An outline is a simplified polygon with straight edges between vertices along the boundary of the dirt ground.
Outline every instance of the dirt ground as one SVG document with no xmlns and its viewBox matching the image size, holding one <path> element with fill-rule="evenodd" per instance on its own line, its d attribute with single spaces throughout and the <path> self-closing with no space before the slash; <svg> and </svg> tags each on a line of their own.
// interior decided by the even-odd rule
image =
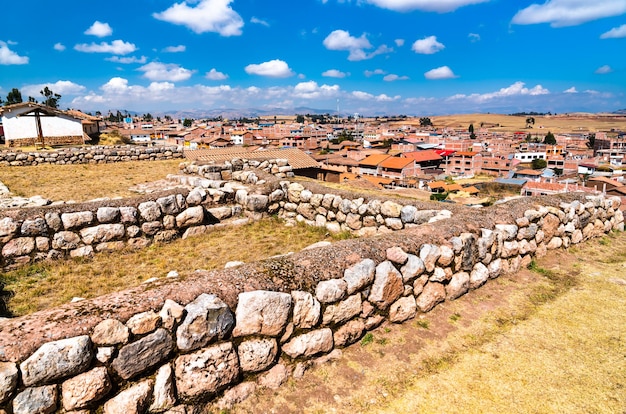
<svg viewBox="0 0 626 414">
<path fill-rule="evenodd" d="M 512 326 L 532 316 L 543 303 L 548 303 L 577 286 L 566 283 L 562 290 L 537 306 L 528 306 L 529 298 L 544 296 L 550 281 L 544 272 L 524 269 L 515 274 L 502 276 L 454 301 L 443 303 L 427 314 L 419 314 L 415 319 L 399 325 L 386 323 L 355 344 L 342 350 L 338 359 L 322 364 L 313 364 L 301 379 L 290 378 L 279 390 L 261 389 L 244 402 L 226 413 L 357 413 L 378 412 L 379 408 L 400 403 L 415 380 L 429 378 L 453 366 L 463 353 L 504 337 Z M 596 245 L 588 257 L 581 258 L 583 248 L 578 247 L 565 251 L 554 252 L 537 261 L 536 269 L 553 269 L 566 275 L 570 281 L 590 272 L 595 260 L 622 260 L 625 255 L 626 234 L 620 233 L 616 247 L 610 252 L 601 241 L 590 241 Z M 205 412 L 221 412 L 214 406 L 208 406 Z M 626 266 L 626 262 L 618 266 Z"/>
</svg>

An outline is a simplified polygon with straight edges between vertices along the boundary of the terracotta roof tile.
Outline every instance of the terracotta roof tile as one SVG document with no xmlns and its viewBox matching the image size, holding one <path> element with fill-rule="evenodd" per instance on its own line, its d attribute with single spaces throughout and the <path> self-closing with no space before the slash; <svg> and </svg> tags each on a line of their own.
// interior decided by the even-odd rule
<svg viewBox="0 0 626 414">
<path fill-rule="evenodd" d="M 318 162 L 308 155 L 299 149 L 293 148 L 270 150 L 250 150 L 251 148 L 257 149 L 260 147 L 229 147 L 218 149 L 202 149 L 191 151 L 185 151 L 185 157 L 191 160 L 220 162 L 229 161 L 235 158 L 260 160 L 273 159 L 287 159 L 289 163 L 294 169 L 315 168 L 319 166 Z"/>
</svg>

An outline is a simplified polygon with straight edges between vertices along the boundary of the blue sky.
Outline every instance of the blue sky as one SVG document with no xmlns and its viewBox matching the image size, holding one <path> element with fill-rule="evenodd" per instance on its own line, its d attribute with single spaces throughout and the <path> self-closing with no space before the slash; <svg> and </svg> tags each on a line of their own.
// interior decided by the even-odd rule
<svg viewBox="0 0 626 414">
<path fill-rule="evenodd" d="M 29 95 L 41 100 L 40 90 L 45 86 L 62 95 L 60 107 L 96 111 L 122 110 L 157 113 L 170 110 L 207 111 L 254 108 L 285 113 L 303 107 L 342 113 L 428 115 L 480 112 L 507 113 L 520 111 L 599 112 L 626 108 L 626 0 L 190 0 L 177 3 L 173 0 L 146 0 L 91 2 L 80 0 L 35 0 L 2 2 L 3 23 L 0 27 L 0 95 L 3 99 L 12 88 L 20 88 L 25 101 Z"/>
</svg>

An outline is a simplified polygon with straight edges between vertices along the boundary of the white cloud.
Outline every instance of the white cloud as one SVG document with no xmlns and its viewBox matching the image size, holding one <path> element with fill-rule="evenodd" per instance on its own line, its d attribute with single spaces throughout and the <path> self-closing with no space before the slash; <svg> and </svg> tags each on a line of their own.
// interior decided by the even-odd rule
<svg viewBox="0 0 626 414">
<path fill-rule="evenodd" d="M 147 61 L 147 57 L 145 56 L 138 57 L 134 56 L 126 57 L 112 56 L 105 59 L 105 60 L 117 63 L 124 64 L 145 64 Z"/>
<path fill-rule="evenodd" d="M 347 73 L 334 69 L 330 69 L 322 73 L 322 76 L 326 77 L 337 78 L 344 78 L 350 75 Z"/>
<path fill-rule="evenodd" d="M 600 67 L 593 73 L 600 74 L 607 74 L 612 72 L 612 68 L 608 65 L 604 65 Z"/>
<path fill-rule="evenodd" d="M 339 85 L 334 85 L 330 86 L 325 84 L 321 86 L 319 86 L 316 81 L 300 82 L 295 86 L 293 92 L 294 96 L 298 98 L 311 99 L 318 99 L 322 97 L 334 96 L 339 90 Z"/>
<path fill-rule="evenodd" d="M 90 53 L 107 53 L 119 55 L 124 55 L 135 52 L 137 49 L 135 45 L 131 43 L 120 40 L 115 40 L 110 43 L 103 42 L 99 44 L 94 43 L 88 44 L 79 44 L 75 45 L 74 49 L 81 52 Z"/>
<path fill-rule="evenodd" d="M 398 95 L 391 97 L 385 94 L 381 94 L 375 97 L 376 101 L 381 102 L 390 102 L 398 100 L 401 98 L 400 95 Z"/>
<path fill-rule="evenodd" d="M 579 25 L 583 23 L 607 17 L 618 16 L 626 12 L 626 1 L 622 0 L 603 0 L 599 1 L 579 0 L 548 0 L 543 4 L 533 4 L 517 12 L 513 18 L 512 23 L 522 25 L 548 23 L 553 27 L 562 27 Z"/>
<path fill-rule="evenodd" d="M 438 52 L 444 49 L 446 47 L 442 43 L 438 42 L 436 36 L 430 36 L 419 40 L 415 41 L 412 46 L 412 50 L 416 53 L 421 54 L 433 54 Z"/>
<path fill-rule="evenodd" d="M 10 49 L 8 44 L 4 41 L 0 41 L 0 65 L 20 65 L 29 63 L 29 57 L 20 56 L 15 52 Z"/>
<path fill-rule="evenodd" d="M 54 50 L 62 52 L 63 51 L 66 49 L 65 45 L 64 45 L 61 43 L 56 43 L 53 47 Z"/>
<path fill-rule="evenodd" d="M 349 31 L 341 30 L 336 30 L 332 32 L 324 39 L 323 44 L 328 50 L 343 51 L 348 51 L 349 53 L 348 60 L 355 61 L 370 59 L 377 55 L 388 53 L 394 50 L 384 45 L 379 46 L 375 51 L 368 53 L 364 50 L 373 48 L 372 44 L 370 43 L 365 34 L 363 34 L 358 38 L 350 35 Z"/>
<path fill-rule="evenodd" d="M 613 28 L 607 32 L 603 33 L 600 37 L 601 39 L 618 38 L 622 38 L 626 37 L 626 24 L 620 26 L 619 27 Z"/>
<path fill-rule="evenodd" d="M 84 92 L 86 88 L 83 86 L 70 81 L 64 80 L 60 80 L 54 83 L 44 83 L 40 84 L 26 85 L 23 87 L 21 89 L 24 95 L 27 96 L 37 97 L 41 96 L 40 91 L 42 91 L 46 86 L 50 89 L 55 93 L 62 95 L 76 95 Z"/>
<path fill-rule="evenodd" d="M 193 75 L 194 71 L 183 68 L 176 64 L 166 64 L 158 62 L 151 62 L 137 69 L 144 73 L 144 77 L 153 81 L 166 81 L 175 82 L 188 80 Z"/>
<path fill-rule="evenodd" d="M 395 39 L 394 42 L 395 43 L 397 47 L 402 47 L 404 45 L 405 41 L 404 39 Z"/>
<path fill-rule="evenodd" d="M 401 80 L 408 80 L 409 78 L 410 77 L 403 75 L 404 76 L 400 76 L 395 74 L 390 74 L 383 77 L 384 82 L 385 81 L 390 82 Z"/>
<path fill-rule="evenodd" d="M 491 1 L 489 0 L 417 0 L 365 0 L 366 2 L 382 8 L 388 9 L 401 12 L 406 12 L 414 10 L 430 11 L 443 13 L 453 11 L 461 7 Z"/>
<path fill-rule="evenodd" d="M 246 73 L 251 74 L 268 77 L 275 78 L 284 78 L 289 77 L 294 75 L 294 73 L 289 67 L 287 63 L 279 59 L 275 59 L 270 61 L 259 64 L 251 64 L 245 67 Z"/>
<path fill-rule="evenodd" d="M 364 71 L 364 75 L 367 77 L 370 77 L 376 75 L 385 75 L 386 73 L 384 70 L 380 69 L 375 69 L 374 71 L 370 71 L 368 70 Z"/>
<path fill-rule="evenodd" d="M 469 32 L 468 37 L 472 43 L 477 42 L 481 40 L 481 38 L 479 34 L 474 33 L 470 33 Z"/>
<path fill-rule="evenodd" d="M 112 29 L 108 23 L 104 23 L 96 21 L 83 33 L 87 35 L 91 35 L 102 38 L 103 37 L 109 36 L 113 33 Z"/>
<path fill-rule="evenodd" d="M 270 25 L 267 21 L 257 18 L 253 16 L 250 20 L 250 22 L 254 24 L 258 24 L 262 25 L 266 27 L 270 27 Z"/>
<path fill-rule="evenodd" d="M 190 3 L 199 3 L 194 7 L 188 6 L 186 2 L 176 3 L 166 10 L 160 13 L 154 13 L 153 17 L 160 20 L 187 27 L 196 33 L 214 32 L 226 37 L 241 35 L 244 23 L 240 15 L 231 8 L 230 4 L 234 0 L 196 0 Z"/>
<path fill-rule="evenodd" d="M 351 95 L 356 98 L 360 100 L 370 100 L 374 99 L 374 95 L 370 94 L 366 92 L 360 91 L 353 91 Z"/>
<path fill-rule="evenodd" d="M 481 94 L 473 94 L 469 95 L 459 94 L 450 97 L 448 100 L 466 100 L 480 103 L 492 100 L 498 98 L 503 98 L 521 96 L 531 96 L 546 95 L 550 93 L 548 89 L 544 88 L 539 84 L 532 88 L 526 88 L 524 82 L 518 81 L 508 87 L 502 88 L 498 91 Z"/>
<path fill-rule="evenodd" d="M 453 72 L 448 66 L 443 66 L 428 71 L 424 73 L 425 78 L 432 80 L 451 79 L 457 77 Z"/>
<path fill-rule="evenodd" d="M 566 93 L 578 93 L 577 89 L 575 88 L 577 87 L 571 87 L 567 89 L 563 92 Z"/>
<path fill-rule="evenodd" d="M 163 49 L 163 52 L 168 53 L 178 53 L 185 52 L 186 50 L 186 46 L 184 45 L 180 45 L 176 46 L 169 46 Z"/>
<path fill-rule="evenodd" d="M 214 68 L 213 68 L 208 72 L 206 73 L 205 78 L 209 79 L 210 80 L 219 81 L 224 80 L 228 78 L 228 75 L 218 71 Z"/>
</svg>

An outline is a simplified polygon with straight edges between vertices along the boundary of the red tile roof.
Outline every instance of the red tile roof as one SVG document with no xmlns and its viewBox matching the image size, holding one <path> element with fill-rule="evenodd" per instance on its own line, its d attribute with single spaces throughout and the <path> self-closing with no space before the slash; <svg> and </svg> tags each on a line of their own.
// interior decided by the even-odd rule
<svg viewBox="0 0 626 414">
<path fill-rule="evenodd" d="M 403 156 L 407 158 L 411 158 L 418 163 L 422 162 L 442 160 L 443 159 L 436 151 L 432 150 L 425 150 L 423 151 L 419 151 L 409 152 L 403 153 Z"/>
<path fill-rule="evenodd" d="M 380 167 L 390 169 L 396 169 L 400 170 L 414 163 L 413 159 L 402 158 L 398 157 L 390 157 L 379 164 Z"/>
<path fill-rule="evenodd" d="M 367 166 L 375 167 L 377 166 L 385 160 L 391 156 L 387 154 L 372 154 L 359 162 L 360 165 Z"/>
</svg>

